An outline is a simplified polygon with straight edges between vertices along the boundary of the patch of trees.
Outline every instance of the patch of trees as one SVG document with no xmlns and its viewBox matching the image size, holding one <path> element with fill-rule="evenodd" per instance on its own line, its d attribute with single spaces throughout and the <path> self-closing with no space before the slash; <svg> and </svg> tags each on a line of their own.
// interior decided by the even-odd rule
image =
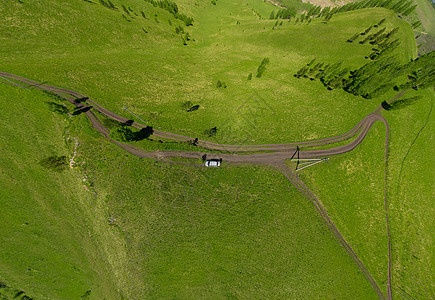
<svg viewBox="0 0 435 300">
<path fill-rule="evenodd" d="M 355 34 L 346 41 L 351 43 L 357 40 L 361 36 L 365 36 L 364 40 L 359 41 L 359 44 L 363 44 L 368 43 L 376 47 L 372 48 L 373 52 L 365 58 L 370 58 L 371 60 L 375 60 L 386 57 L 389 54 L 394 50 L 400 45 L 400 40 L 396 39 L 391 41 L 390 39 L 396 34 L 399 28 L 397 27 L 386 33 L 385 34 L 386 29 L 385 27 L 372 34 L 368 33 L 373 29 L 384 23 L 385 19 L 382 19 L 379 23 L 368 27 L 364 32 Z"/>
<path fill-rule="evenodd" d="M 275 14 L 275 11 L 272 11 L 269 17 L 269 19 L 291 19 L 291 18 L 296 16 L 297 12 L 296 8 L 292 7 L 287 7 L 289 8 L 285 8 L 278 10 Z"/>
<path fill-rule="evenodd" d="M 269 64 L 269 58 L 264 58 L 261 63 L 259 67 L 257 68 L 257 72 L 256 77 L 259 78 L 260 78 L 266 69 L 267 64 Z"/>
<path fill-rule="evenodd" d="M 391 53 L 394 50 L 400 45 L 400 39 L 396 39 L 390 42 L 388 41 L 385 41 L 381 43 L 379 43 L 377 48 L 373 48 L 373 50 L 372 54 L 368 57 L 372 60 L 376 60 L 384 57 Z"/>
<path fill-rule="evenodd" d="M 339 7 L 335 7 L 330 9 L 329 14 L 333 14 L 361 9 L 377 7 L 381 7 L 392 10 L 397 13 L 406 16 L 410 14 L 411 12 L 415 10 L 416 6 L 412 0 L 365 0 L 357 2 L 349 3 Z"/>
<path fill-rule="evenodd" d="M 325 7 L 310 5 L 310 9 L 305 9 L 306 12 L 302 14 L 300 18 L 296 18 L 295 23 L 307 21 L 310 22 L 312 18 L 318 18 L 323 17 L 324 19 L 321 23 L 327 23 L 331 19 L 334 14 L 366 8 L 381 7 L 392 10 L 400 15 L 407 16 L 415 10 L 416 6 L 413 2 L 413 0 L 363 0 L 361 1 L 353 2 L 337 7 Z M 289 19 L 296 16 L 296 12 L 293 16 L 293 12 L 297 11 L 295 7 L 282 8 L 277 12 L 273 11 L 268 19 Z"/>
<path fill-rule="evenodd" d="M 272 30 L 276 28 L 278 26 L 282 26 L 283 25 L 283 21 L 281 21 L 277 20 L 274 25 L 272 29 Z"/>
<path fill-rule="evenodd" d="M 99 0 L 100 4 L 107 8 L 115 10 L 118 10 L 118 8 L 114 6 L 114 4 L 109 0 L 107 0 L 107 2 L 104 0 Z"/>
<path fill-rule="evenodd" d="M 346 81 L 346 85 L 344 86 L 344 90 L 352 94 L 361 96 L 368 99 L 380 96 L 392 88 L 397 77 L 401 76 L 403 72 L 402 66 L 400 64 L 393 56 L 373 62 L 369 63 L 358 69 L 352 72 L 348 79 Z"/>
<path fill-rule="evenodd" d="M 418 20 L 412 23 L 411 22 L 411 26 L 414 28 L 412 29 L 418 29 L 416 28 L 421 27 L 422 23 L 420 20 Z"/>
<path fill-rule="evenodd" d="M 417 95 L 417 96 L 406 98 L 401 100 L 397 100 L 390 104 L 389 105 L 389 110 L 396 110 L 404 108 L 413 104 L 417 101 L 423 97 L 421 95 Z"/>
<path fill-rule="evenodd" d="M 12 288 L 8 286 L 4 282 L 0 281 L 0 293 L 1 299 L 15 299 L 28 300 L 32 300 L 33 298 L 25 294 L 27 293 L 24 291 Z M 26 225 L 29 223 L 25 223 Z"/>
<path fill-rule="evenodd" d="M 187 42 L 191 40 L 191 37 L 189 33 L 187 32 L 185 32 L 184 28 L 180 25 L 179 25 L 175 27 L 175 31 L 176 33 L 181 35 L 181 38 L 183 42 L 183 45 L 187 45 Z"/>
<path fill-rule="evenodd" d="M 415 10 L 416 6 L 413 2 L 413 0 L 364 0 L 350 3 L 337 7 L 324 7 L 323 9 L 319 6 L 314 6 L 303 16 L 305 17 L 299 21 L 309 20 L 307 19 L 313 18 L 324 17 L 323 23 L 327 22 L 331 19 L 334 14 L 362 9 L 366 8 L 381 7 L 392 10 L 400 15 L 407 16 Z"/>
<path fill-rule="evenodd" d="M 156 7 L 166 10 L 174 16 L 175 18 L 180 20 L 184 22 L 186 26 L 194 25 L 193 24 L 194 20 L 192 17 L 188 17 L 187 15 L 180 13 L 177 5 L 175 2 L 168 0 L 143 0 L 151 4 Z"/>
<path fill-rule="evenodd" d="M 435 50 L 407 64 L 403 65 L 394 57 L 386 57 L 366 64 L 358 69 L 351 71 L 347 68 L 342 68 L 342 61 L 331 65 L 326 65 L 322 63 L 315 64 L 315 59 L 308 64 L 300 69 L 294 76 L 298 78 L 304 77 L 313 80 L 319 79 L 325 87 L 331 90 L 341 88 L 347 92 L 352 94 L 361 96 L 368 99 L 377 97 L 382 95 L 393 88 L 397 91 L 410 88 L 416 89 L 428 87 L 435 85 Z"/>
<path fill-rule="evenodd" d="M 401 90 L 409 88 L 418 89 L 434 86 L 435 84 L 435 50 L 417 58 L 415 61 L 412 61 L 405 66 L 406 71 L 407 75 L 407 80 L 398 85 L 393 88 L 396 90 Z"/>
<path fill-rule="evenodd" d="M 181 36 L 183 43 L 183 45 L 187 45 L 187 42 L 191 40 L 190 34 L 187 32 L 186 32 Z"/>
</svg>

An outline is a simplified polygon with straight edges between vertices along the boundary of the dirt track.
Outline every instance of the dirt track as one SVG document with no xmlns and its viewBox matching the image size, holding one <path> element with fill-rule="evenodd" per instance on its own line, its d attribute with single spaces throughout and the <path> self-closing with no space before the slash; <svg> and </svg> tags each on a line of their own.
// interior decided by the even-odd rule
<svg viewBox="0 0 435 300">
<path fill-rule="evenodd" d="M 197 145 L 205 149 L 226 151 L 234 153 L 241 152 L 248 152 L 275 151 L 271 153 L 262 154 L 242 155 L 226 154 L 218 155 L 223 159 L 230 162 L 239 162 L 243 161 L 257 163 L 267 163 L 281 161 L 291 157 L 298 146 L 301 149 L 300 158 L 318 158 L 324 156 L 340 154 L 353 150 L 364 138 L 375 121 L 379 120 L 386 123 L 385 119 L 377 112 L 368 115 L 349 131 L 343 134 L 333 137 L 310 141 L 276 144 L 250 145 L 231 145 L 219 144 L 197 139 Z M 84 95 L 74 91 L 42 84 L 35 81 L 5 72 L 0 72 L 0 76 L 26 83 L 44 90 L 52 92 L 66 99 L 77 107 L 83 110 L 90 118 L 93 125 L 96 129 L 106 136 L 109 132 L 101 123 L 92 112 L 90 108 L 94 109 L 112 119 L 124 123 L 129 123 L 132 127 L 140 129 L 147 126 L 118 115 L 106 109 Z M 196 138 L 158 130 L 154 130 L 153 135 L 157 137 L 186 142 L 192 141 Z M 357 138 L 352 142 L 343 146 L 321 150 L 313 150 L 309 151 L 305 150 L 314 147 L 324 146 L 353 138 L 358 134 Z M 188 158 L 192 158 L 193 152 L 177 151 L 158 151 L 159 157 L 163 156 L 174 157 L 182 157 L 188 154 Z M 144 157 L 155 158 L 156 152 L 145 152 L 139 156 Z M 77 104 L 76 99 L 87 99 Z M 210 158 L 216 158 L 216 155 L 210 154 Z M 205 153 L 197 152 L 202 157 Z M 194 158 L 201 158 L 197 156 Z"/>
<path fill-rule="evenodd" d="M 388 221 L 387 188 L 387 168 L 389 127 L 385 118 L 380 115 L 381 107 L 361 120 L 355 127 L 343 134 L 333 137 L 310 141 L 276 144 L 252 145 L 227 145 L 214 143 L 202 140 L 197 140 L 197 145 L 204 149 L 229 151 L 233 154 L 220 154 L 203 152 L 183 151 L 155 151 L 149 152 L 129 144 L 120 143 L 109 138 L 110 131 L 104 126 L 92 110 L 95 110 L 114 120 L 128 124 L 135 128 L 141 129 L 147 126 L 120 116 L 106 109 L 84 95 L 74 91 L 47 85 L 6 72 L 0 72 L 0 77 L 26 84 L 54 93 L 67 100 L 87 115 L 95 129 L 97 130 L 112 142 L 132 154 L 143 158 L 162 159 L 169 157 L 179 157 L 195 159 L 221 159 L 227 162 L 236 163 L 248 163 L 273 165 L 279 169 L 287 179 L 309 198 L 319 212 L 331 231 L 356 263 L 381 300 L 386 298 L 375 281 L 350 246 L 341 235 L 317 198 L 306 186 L 295 173 L 285 166 L 285 161 L 291 158 L 298 146 L 300 150 L 298 158 L 318 158 L 345 153 L 351 151 L 361 143 L 375 122 L 380 121 L 384 123 L 387 130 L 385 150 L 385 185 L 384 196 L 388 242 L 388 270 L 387 299 L 391 299 L 391 248 Z M 153 135 L 162 138 L 186 142 L 194 140 L 194 138 L 168 132 L 154 130 Z M 356 136 L 356 138 L 347 144 L 327 149 L 310 150 L 310 148 L 328 145 L 351 139 Z M 269 152 L 246 155 L 235 154 L 242 152 L 260 152 L 267 151 Z M 25 87 L 15 82 L 16 86 Z M 77 99 L 83 100 L 78 103 Z"/>
</svg>

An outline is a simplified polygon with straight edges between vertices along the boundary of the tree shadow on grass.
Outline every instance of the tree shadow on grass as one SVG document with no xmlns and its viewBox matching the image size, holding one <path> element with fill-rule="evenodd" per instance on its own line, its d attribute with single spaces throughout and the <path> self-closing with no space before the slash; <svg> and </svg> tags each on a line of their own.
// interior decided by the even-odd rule
<svg viewBox="0 0 435 300">
<path fill-rule="evenodd" d="M 89 106 L 84 106 L 86 107 L 78 108 L 71 114 L 75 116 L 77 115 L 80 115 L 81 113 L 85 113 L 91 109 L 93 107 Z"/>
<path fill-rule="evenodd" d="M 50 156 L 40 161 L 40 165 L 44 167 L 45 168 L 50 169 L 57 172 L 61 172 L 61 171 L 65 170 L 68 164 L 68 161 L 66 156 Z"/>
<path fill-rule="evenodd" d="M 141 129 L 140 131 L 134 132 L 134 135 L 132 141 L 138 141 L 146 139 L 153 134 L 154 131 L 152 127 L 147 126 L 147 127 Z"/>
</svg>

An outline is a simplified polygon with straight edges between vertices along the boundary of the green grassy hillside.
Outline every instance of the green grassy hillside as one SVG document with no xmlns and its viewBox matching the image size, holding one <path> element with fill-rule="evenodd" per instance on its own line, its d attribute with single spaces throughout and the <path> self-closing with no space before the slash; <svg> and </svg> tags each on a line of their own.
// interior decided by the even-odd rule
<svg viewBox="0 0 435 300">
<path fill-rule="evenodd" d="M 125 236 L 129 246 L 129 266 L 135 273 L 139 298 L 266 298 L 271 296 L 282 299 L 295 298 L 315 298 L 322 294 L 326 297 L 352 298 L 355 294 L 359 298 L 373 298 L 374 294 L 367 282 L 318 216 L 313 206 L 304 198 L 275 170 L 264 167 L 233 167 L 222 169 L 202 169 L 192 165 L 174 165 L 145 160 L 128 155 L 116 147 L 108 144 L 101 148 L 95 140 L 87 138 L 82 144 L 83 160 L 91 152 L 95 158 L 84 166 L 91 171 L 90 180 L 94 183 L 97 194 L 106 194 L 106 201 L 117 221 L 117 229 Z"/>
<path fill-rule="evenodd" d="M 0 196 L 2 208 L 0 212 L 1 225 L 0 230 L 0 281 L 15 293 L 22 291 L 30 297 L 56 299 L 62 298 L 77 299 L 88 291 L 98 297 L 115 298 L 119 296 L 119 283 L 115 269 L 118 263 L 114 259 L 122 256 L 122 247 L 118 246 L 117 238 L 107 224 L 107 210 L 92 193 L 86 191 L 85 178 L 79 173 L 70 167 L 67 158 L 73 158 L 75 139 L 67 130 L 69 120 L 50 111 L 47 104 L 54 100 L 38 92 L 11 87 L 2 84 L 0 88 L 1 99 L 0 104 L 1 127 L 0 146 Z M 46 164 L 47 158 L 66 156 L 63 164 Z M 121 252 L 114 255 L 109 247 Z"/>
<path fill-rule="evenodd" d="M 3 54 L 7 58 L 2 69 L 82 91 L 113 111 L 124 114 L 122 107 L 127 106 L 155 127 L 205 138 L 204 130 L 214 127 L 218 128 L 216 139 L 220 142 L 237 142 L 237 136 L 249 136 L 249 143 L 294 141 L 342 133 L 377 106 L 381 99 L 368 102 L 339 90 L 327 91 L 321 84 L 295 79 L 293 75 L 313 58 L 326 63 L 334 63 L 342 59 L 349 68 L 356 68 L 367 62 L 364 56 L 369 55 L 372 46 L 346 43 L 347 38 L 387 17 L 386 28 L 400 27 L 399 33 L 403 46 L 396 50 L 402 60 L 407 61 L 416 54 L 410 26 L 386 9 L 370 9 L 336 15 L 328 24 L 322 24 L 320 19 L 316 19 L 309 25 L 295 25 L 293 20 L 273 29 L 276 20 L 260 20 L 252 10 L 261 12 L 271 8 L 267 5 L 262 11 L 258 8 L 263 1 L 221 2 L 215 6 L 208 2 L 185 8 L 186 12 L 195 16 L 195 25 L 185 28 L 195 40 L 184 46 L 179 35 L 175 34 L 175 24 L 180 24 L 168 12 L 141 1 L 125 2 L 136 12 L 144 11 L 147 16 L 157 14 L 160 23 L 139 16 L 129 22 L 122 18 L 120 13 L 96 4 L 67 1 L 68 5 L 57 2 L 52 9 L 40 4 L 27 2 L 5 7 L 6 12 L 21 11 L 30 25 L 17 27 L 16 17 L 2 20 L 1 36 L 6 38 Z M 239 113 L 246 106 L 252 107 L 258 97 L 263 105 L 256 108 L 259 121 L 254 129 L 245 115 Z M 37 23 L 43 10 L 50 23 L 64 25 L 32 29 L 33 20 Z M 183 112 L 179 107 L 185 100 L 200 105 L 200 109 L 192 113 Z M 255 78 L 257 68 L 266 56 L 270 61 L 262 78 Z M 216 89 L 218 79 L 228 84 L 226 89 Z M 298 130 L 290 130 L 281 123 L 291 127 L 297 124 Z M 251 72 L 254 77 L 251 81 L 246 80 Z M 168 25 L 169 18 L 173 26 Z M 306 114 L 308 108 L 312 113 Z"/>
<path fill-rule="evenodd" d="M 38 92 L 0 84 L 0 143 L 0 194 L 2 206 L 0 217 L 0 294 L 11 297 L 22 290 L 28 297 L 55 299 L 87 297 L 92 299 L 205 298 L 299 298 L 373 299 L 377 296 L 356 265 L 336 240 L 313 207 L 277 170 L 262 166 L 227 166 L 221 169 L 205 170 L 184 159 L 172 164 L 134 157 L 107 141 L 92 128 L 84 115 L 74 116 L 52 112 L 59 105 L 71 106 Z M 381 97 L 367 100 L 338 89 L 329 92 L 318 80 L 298 79 L 292 76 L 312 59 L 331 64 L 341 60 L 344 66 L 354 69 L 367 63 L 372 46 L 346 42 L 350 37 L 385 18 L 385 29 L 400 28 L 396 36 L 402 43 L 393 53 L 403 64 L 416 57 L 416 45 L 411 26 L 387 9 L 375 8 L 337 14 L 325 25 L 320 18 L 300 25 L 284 19 L 282 25 L 267 19 L 274 6 L 261 0 L 235 1 L 176 1 L 180 12 L 194 18 L 193 26 L 187 26 L 167 11 L 141 0 L 113 0 L 116 10 L 105 7 L 97 1 L 23 1 L 0 2 L 0 9 L 6 17 L 0 19 L 0 70 L 80 91 L 114 112 L 130 117 L 122 108 L 127 106 L 156 128 L 224 143 L 247 144 L 286 142 L 315 139 L 344 133 L 396 92 L 391 91 Z M 433 117 L 427 115 L 434 96 L 432 89 L 408 92 L 406 96 L 422 95 L 415 105 L 400 110 L 383 113 L 391 127 L 388 179 L 390 222 L 393 247 L 393 291 L 396 298 L 403 290 L 418 298 L 433 296 L 431 269 L 431 190 L 433 169 L 426 163 L 432 137 Z M 377 123 L 359 148 L 301 173 L 301 177 L 319 198 L 343 235 L 356 252 L 382 289 L 386 292 L 387 260 L 386 235 L 383 202 L 383 153 L 386 129 Z M 54 158 L 62 160 L 62 156 L 75 161 L 74 168 L 55 169 Z M 201 107 L 189 113 L 180 107 L 186 100 Z M 257 69 L 264 58 L 270 59 L 265 71 L 258 79 Z M 146 149 L 160 147 L 148 140 L 136 144 Z M 218 134 L 210 139 L 204 131 L 216 125 Z M 218 80 L 226 83 L 227 88 L 216 88 Z"/>
</svg>

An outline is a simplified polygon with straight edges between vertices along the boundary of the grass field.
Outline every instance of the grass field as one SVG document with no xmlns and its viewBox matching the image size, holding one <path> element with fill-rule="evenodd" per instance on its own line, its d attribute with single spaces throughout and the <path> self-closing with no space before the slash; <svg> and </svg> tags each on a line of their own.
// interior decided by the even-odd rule
<svg viewBox="0 0 435 300">
<path fill-rule="evenodd" d="M 433 116 L 430 111 L 434 100 L 433 91 L 429 89 L 421 92 L 408 92 L 406 98 L 419 94 L 423 97 L 413 106 L 394 111 L 383 113 L 390 125 L 390 137 L 388 175 L 388 192 L 390 227 L 393 249 L 393 283 L 396 287 L 395 291 L 396 297 L 407 296 L 400 289 L 419 299 L 430 298 L 434 291 L 431 283 L 433 278 L 431 274 L 433 255 L 430 251 L 432 241 L 431 200 L 433 181 L 433 168 L 425 162 L 428 149 L 432 149 L 431 142 L 433 138 Z M 377 270 L 374 278 L 385 287 L 386 279 L 387 243 L 382 184 L 383 178 L 383 156 L 385 132 L 384 124 L 379 123 L 357 149 L 339 157 L 330 159 L 329 164 L 324 164 L 306 171 L 303 176 L 311 188 L 318 193 L 322 201 L 349 241 L 356 246 L 362 259 L 373 270 Z M 364 240 L 360 235 L 364 231 Z"/>
<path fill-rule="evenodd" d="M 84 167 L 94 171 L 89 177 L 95 184 L 97 193 L 111 191 L 106 200 L 117 221 L 117 227 L 129 243 L 130 266 L 135 267 L 140 298 L 260 298 L 272 296 L 276 298 L 316 298 L 319 294 L 328 297 L 350 298 L 357 294 L 359 298 L 372 298 L 373 294 L 368 284 L 335 240 L 312 206 L 275 170 L 264 167 L 231 167 L 223 169 L 199 169 L 195 166 L 171 165 L 141 159 L 128 155 L 111 144 L 101 148 L 91 138 L 83 142 L 82 153 L 94 153 L 94 159 Z"/>
<path fill-rule="evenodd" d="M 78 7 L 65 12 L 71 18 L 64 21 L 65 32 L 53 27 L 43 40 L 37 39 L 4 23 L 2 36 L 23 36 L 19 39 L 7 39 L 4 55 L 8 58 L 2 69 L 58 85 L 80 90 L 111 110 L 125 115 L 122 107 L 127 106 L 155 127 L 174 132 L 205 138 L 204 131 L 215 126 L 219 129 L 215 140 L 228 143 L 237 143 L 240 136 L 249 143 L 294 141 L 336 134 L 351 128 L 355 122 L 374 109 L 382 99 L 375 99 L 370 102 L 338 90 L 329 92 L 320 84 L 294 78 L 295 72 L 315 57 L 326 64 L 343 60 L 346 66 L 354 68 L 362 65 L 367 61 L 363 58 L 371 52 L 369 46 L 345 43 L 349 37 L 389 15 L 386 28 L 401 27 L 399 33 L 404 42 L 398 54 L 405 62 L 416 55 L 410 26 L 390 12 L 382 9 L 373 9 L 337 15 L 326 25 L 315 19 L 310 25 L 294 25 L 294 20 L 272 30 L 275 20 L 258 20 L 252 9 L 264 14 L 259 7 L 262 1 L 252 1 L 243 4 L 223 2 L 215 6 L 205 3 L 187 10 L 195 14 L 195 26 L 188 28 L 195 41 L 184 47 L 166 20 L 154 25 L 147 35 L 141 29 L 151 21 L 138 18 L 129 23 L 120 18 L 116 24 L 113 18 L 103 18 L 104 14 L 120 15 L 100 6 L 88 4 L 69 4 L 93 9 L 82 14 Z M 256 69 L 264 57 L 271 59 L 262 78 L 255 78 Z M 191 113 L 183 112 L 179 107 L 185 100 L 200 105 L 200 109 Z M 101 23 L 90 28 L 85 21 L 78 25 L 74 23 L 79 14 L 81 19 L 97 19 Z M 57 5 L 56 9 L 45 12 L 57 21 L 59 12 L 67 9 L 66 5 Z M 72 34 L 79 40 L 72 44 L 62 44 Z M 227 89 L 216 89 L 217 80 L 226 81 Z M 120 22 L 119 31 L 113 32 L 97 29 L 113 27 Z M 40 4 L 25 3 L 33 11 L 41 10 Z M 165 11 L 156 10 L 160 19 L 171 17 Z M 83 36 L 98 36 L 91 44 Z M 149 5 L 134 9 L 137 2 L 131 1 L 134 10 L 145 10 Z M 44 48 L 57 48 L 46 56 Z M 254 80 L 246 80 L 250 73 L 254 74 Z M 16 53 L 16 47 L 26 51 Z M 297 125 L 299 130 L 288 130 Z M 303 113 L 310 108 L 311 114 Z M 97 13 L 103 16 L 96 18 Z M 33 50 L 28 49 L 30 43 Z"/>
<path fill-rule="evenodd" d="M 47 298 L 78 298 L 91 289 L 91 294 L 112 298 L 117 296 L 117 280 L 110 265 L 107 241 L 112 240 L 111 244 L 116 247 L 116 238 L 106 224 L 106 210 L 91 193 L 87 192 L 82 182 L 82 176 L 68 166 L 63 170 L 59 171 L 43 167 L 40 162 L 51 156 L 72 156 L 72 148 L 65 143 L 65 139 L 71 136 L 66 129 L 69 121 L 49 111 L 46 104 L 52 100 L 38 92 L 0 85 L 0 106 L 1 123 L 0 150 L 0 197 L 2 205 L 0 212 L 0 246 L 0 280 L 13 290 L 24 291 L 27 295 L 36 299 Z"/>
<path fill-rule="evenodd" d="M 113 298 L 118 294 L 128 298 L 132 296 L 150 298 L 232 297 L 243 298 L 274 296 L 278 298 L 315 297 L 320 294 L 330 297 L 349 298 L 357 294 L 361 299 L 374 296 L 369 286 L 350 258 L 339 245 L 308 201 L 296 192 L 277 171 L 263 167 L 242 167 L 201 171 L 193 166 L 177 166 L 145 160 L 129 155 L 90 132 L 84 115 L 73 119 L 50 112 L 45 104 L 53 99 L 39 93 L 1 85 L 1 91 L 9 97 L 10 102 L 2 101 L 2 142 L 2 218 L 6 226 L 2 227 L 2 280 L 9 286 L 36 298 L 75 298 L 91 290 L 90 297 L 97 299 L 103 296 Z M 60 172 L 42 167 L 39 162 L 49 155 L 66 155 L 74 158 L 76 169 L 67 168 Z M 15 114 L 23 115 L 29 128 L 40 128 L 37 132 L 27 130 Z M 66 139 L 71 136 L 78 137 L 78 147 L 74 148 L 75 143 Z M 110 227 L 107 221 L 110 216 L 116 220 Z M 32 252 L 27 251 L 28 242 L 32 244 Z M 19 135 L 22 140 L 12 139 L 13 135 Z"/>
<path fill-rule="evenodd" d="M 21 291 L 35 298 L 179 298 L 300 298 L 373 299 L 376 295 L 355 264 L 336 241 L 312 206 L 277 170 L 260 166 L 231 166 L 210 170 L 199 169 L 183 159 L 176 165 L 133 157 L 102 138 L 82 115 L 73 117 L 52 113 L 46 103 L 54 100 L 39 92 L 23 90 L 1 84 L 0 88 L 1 140 L 0 194 L 4 208 L 0 211 L 1 227 L 0 281 L 6 283 L 8 292 Z M 367 62 L 370 46 L 345 42 L 349 37 L 386 18 L 385 26 L 389 29 L 399 26 L 398 38 L 403 42 L 395 53 L 403 63 L 416 57 L 416 46 L 411 26 L 386 9 L 368 9 L 334 15 L 329 24 L 315 18 L 310 25 L 295 25 L 294 20 L 273 28 L 276 21 L 267 19 L 274 6 L 260 0 L 203 2 L 177 1 L 181 12 L 194 17 L 194 26 L 183 27 L 193 38 L 184 45 L 174 27 L 183 24 L 166 11 L 139 0 L 122 1 L 131 11 L 127 15 L 86 1 L 58 1 L 0 3 L 0 8 L 7 17 L 0 19 L 0 70 L 80 91 L 114 112 L 129 117 L 122 107 L 127 106 L 156 128 L 220 142 L 238 144 L 299 141 L 332 136 L 347 131 L 384 100 L 394 95 L 393 91 L 381 98 L 368 100 L 338 90 L 327 91 L 320 82 L 294 78 L 293 74 L 313 58 L 330 64 L 342 60 L 345 67 L 356 68 Z M 410 147 L 425 122 L 434 99 L 433 90 L 408 92 L 424 96 L 414 106 L 385 113 L 391 128 L 388 187 L 393 248 L 393 292 L 399 298 L 399 287 L 420 299 L 433 294 L 431 271 L 433 227 L 430 214 L 433 171 L 424 157 L 430 153 L 433 123 L 433 116 Z M 382 124 L 376 124 L 364 142 L 355 150 L 304 172 L 300 175 L 322 202 L 339 229 L 385 292 L 386 288 L 387 255 L 383 200 L 383 153 L 385 130 Z M 57 172 L 41 166 L 41 161 L 53 155 L 76 159 L 76 167 Z M 200 109 L 188 114 L 180 106 L 185 100 L 200 105 Z M 255 77 L 257 68 L 266 56 L 270 61 L 262 77 Z M 203 130 L 218 127 L 218 135 L 207 138 Z M 137 145 L 151 150 L 156 146 L 144 140 Z M 227 88 L 216 88 L 217 80 L 226 82 Z M 121 1 L 112 1 L 120 8 Z"/>
<path fill-rule="evenodd" d="M 421 20 L 423 28 L 424 28 L 425 32 L 433 36 L 435 36 L 435 14 L 433 6 L 428 2 L 430 1 L 418 0 L 414 0 L 417 5 L 416 11 L 420 20 Z"/>
</svg>

